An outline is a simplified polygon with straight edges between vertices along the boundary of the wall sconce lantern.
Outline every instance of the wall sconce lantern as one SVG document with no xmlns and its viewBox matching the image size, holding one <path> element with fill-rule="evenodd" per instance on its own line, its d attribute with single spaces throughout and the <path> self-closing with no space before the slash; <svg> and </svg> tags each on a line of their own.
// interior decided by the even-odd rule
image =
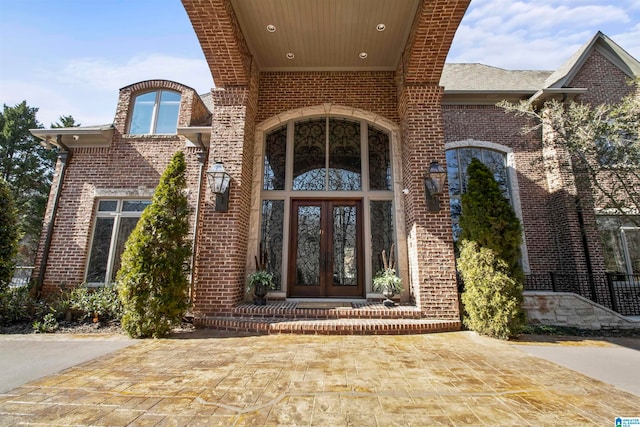
<svg viewBox="0 0 640 427">
<path fill-rule="evenodd" d="M 231 177 L 225 170 L 221 161 L 220 160 L 206 170 L 207 176 L 212 193 L 216 195 L 215 212 L 228 212 L 228 204 L 230 183 Z"/>
<path fill-rule="evenodd" d="M 442 194 L 447 173 L 439 164 L 437 161 L 432 161 L 425 178 L 425 191 L 428 210 L 435 213 L 440 211 L 440 203 L 439 196 Z"/>
</svg>

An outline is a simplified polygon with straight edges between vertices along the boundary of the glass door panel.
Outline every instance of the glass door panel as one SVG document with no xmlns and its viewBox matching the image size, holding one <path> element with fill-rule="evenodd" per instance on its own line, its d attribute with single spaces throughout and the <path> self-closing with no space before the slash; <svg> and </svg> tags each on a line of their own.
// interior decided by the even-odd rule
<svg viewBox="0 0 640 427">
<path fill-rule="evenodd" d="M 316 201 L 292 200 L 291 251 L 289 273 L 289 297 L 334 297 L 363 296 L 362 276 L 361 223 L 361 201 L 336 201 L 324 200 Z"/>
</svg>

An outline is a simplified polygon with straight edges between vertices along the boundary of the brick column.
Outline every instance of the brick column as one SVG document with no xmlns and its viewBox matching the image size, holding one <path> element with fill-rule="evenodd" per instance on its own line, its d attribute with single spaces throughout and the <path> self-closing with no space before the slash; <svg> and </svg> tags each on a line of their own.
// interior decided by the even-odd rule
<svg viewBox="0 0 640 427">
<path fill-rule="evenodd" d="M 401 121 L 404 187 L 409 190 L 405 198 L 406 230 L 409 262 L 411 291 L 417 305 L 428 317 L 446 319 L 459 319 L 459 309 L 448 193 L 446 187 L 440 199 L 441 209 L 438 213 L 429 212 L 426 204 L 424 184 L 424 178 L 432 160 L 436 160 L 446 169 L 441 103 L 444 88 L 434 85 L 404 85 L 399 91 L 399 113 Z"/>
<path fill-rule="evenodd" d="M 246 281 L 245 272 L 250 211 L 253 143 L 257 97 L 257 76 L 249 86 L 226 87 L 213 90 L 212 134 L 207 167 L 219 160 L 223 162 L 225 169 L 231 176 L 228 212 L 215 212 L 215 199 L 205 179 L 201 190 L 202 206 L 200 217 L 198 221 L 198 251 L 196 255 L 194 306 L 195 317 L 229 313 L 234 305 L 243 300 Z"/>
</svg>

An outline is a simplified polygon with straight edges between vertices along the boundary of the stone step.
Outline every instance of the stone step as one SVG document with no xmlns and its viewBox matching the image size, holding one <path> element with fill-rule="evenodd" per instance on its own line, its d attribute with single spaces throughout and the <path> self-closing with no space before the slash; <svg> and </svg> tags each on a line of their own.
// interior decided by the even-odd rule
<svg viewBox="0 0 640 427">
<path fill-rule="evenodd" d="M 328 302 L 313 304 L 285 301 L 273 301 L 262 307 L 251 303 L 243 303 L 234 307 L 232 316 L 243 318 L 249 317 L 254 318 L 299 320 L 300 319 L 422 319 L 422 312 L 414 305 L 398 305 L 391 307 L 385 306 L 381 303 L 362 302 L 344 303 L 338 302 L 334 303 Z"/>
<path fill-rule="evenodd" d="M 194 319 L 195 326 L 219 330 L 244 333 L 267 334 L 300 334 L 323 335 L 396 335 L 433 333 L 455 331 L 462 329 L 460 320 L 415 319 L 285 319 L 239 317 L 203 317 Z"/>
</svg>

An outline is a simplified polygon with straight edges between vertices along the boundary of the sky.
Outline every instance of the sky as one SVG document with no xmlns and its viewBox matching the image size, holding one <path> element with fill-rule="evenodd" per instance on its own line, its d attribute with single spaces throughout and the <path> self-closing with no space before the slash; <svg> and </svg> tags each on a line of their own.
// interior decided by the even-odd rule
<svg viewBox="0 0 640 427">
<path fill-rule="evenodd" d="M 71 115 L 82 125 L 110 124 L 114 118 L 119 88 L 147 79 L 168 79 L 190 86 L 200 93 L 207 93 L 214 84 L 189 19 L 179 0 L 0 0 L 0 103 L 13 106 L 25 100 L 29 106 L 39 108 L 36 119 L 47 128 L 62 115 Z M 555 70 L 600 29 L 633 56 L 640 59 L 640 0 L 473 0 L 454 38 L 447 62 L 481 63 L 506 69 L 537 70 Z"/>
</svg>

